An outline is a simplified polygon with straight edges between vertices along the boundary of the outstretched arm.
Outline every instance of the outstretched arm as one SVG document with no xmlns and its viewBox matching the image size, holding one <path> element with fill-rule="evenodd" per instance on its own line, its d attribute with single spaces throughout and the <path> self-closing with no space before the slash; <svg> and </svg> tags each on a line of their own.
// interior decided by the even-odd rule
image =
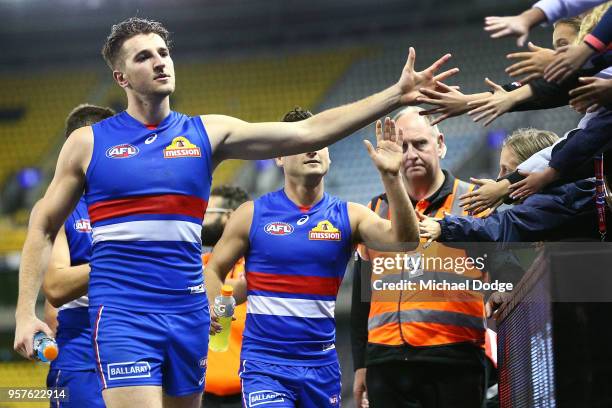
<svg viewBox="0 0 612 408">
<path fill-rule="evenodd" d="M 70 253 L 65 228 L 62 227 L 56 237 L 51 254 L 51 258 L 48 269 L 44 276 L 43 289 L 45 296 L 50 304 L 55 307 L 59 307 L 68 302 L 87 294 L 89 279 L 90 267 L 89 263 L 75 266 L 72 267 Z"/>
<path fill-rule="evenodd" d="M 354 231 L 355 239 L 359 242 L 399 243 L 408 242 L 414 242 L 414 248 L 418 243 L 418 226 L 414 209 L 403 184 L 400 174 L 402 155 L 403 135 L 401 129 L 396 133 L 394 122 L 388 118 L 385 121 L 385 129 L 383 134 L 382 124 L 379 120 L 376 125 L 376 131 L 377 145 L 375 149 L 369 141 L 364 141 L 368 150 L 370 157 L 380 173 L 388 200 L 391 213 L 390 217 L 391 221 L 382 218 L 365 206 L 350 202 L 348 208 L 352 231 Z"/>
<path fill-rule="evenodd" d="M 404 105 L 416 104 L 416 98 L 421 95 L 419 89 L 435 89 L 435 81 L 442 81 L 459 71 L 455 68 L 437 75 L 441 66 L 450 58 L 450 54 L 443 56 L 424 71 L 415 71 L 415 51 L 411 47 L 407 62 L 397 83 L 383 91 L 354 103 L 325 111 L 303 121 L 288 123 L 249 123 L 225 116 L 218 115 L 202 116 L 202 120 L 208 131 L 216 164 L 225 159 L 263 159 L 289 155 L 318 150 L 347 136 L 378 118 Z"/>
<path fill-rule="evenodd" d="M 47 267 L 53 242 L 58 231 L 75 206 L 83 193 L 85 169 L 89 163 L 93 146 L 93 135 L 90 127 L 79 129 L 72 134 L 63 147 L 58 159 L 55 175 L 43 198 L 32 212 L 27 235 L 22 254 L 19 276 L 19 291 L 15 316 L 16 322 L 14 349 L 26 358 L 33 358 L 33 336 L 38 331 L 43 331 L 48 334 L 53 335 L 48 326 L 36 317 L 35 312 L 36 301 L 43 279 L 43 273 Z"/>
</svg>

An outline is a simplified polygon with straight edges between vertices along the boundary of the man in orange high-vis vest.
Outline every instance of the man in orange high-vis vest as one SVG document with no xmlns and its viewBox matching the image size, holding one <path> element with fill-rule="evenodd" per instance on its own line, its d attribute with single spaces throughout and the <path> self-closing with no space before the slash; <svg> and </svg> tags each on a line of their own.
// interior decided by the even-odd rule
<svg viewBox="0 0 612 408">
<path fill-rule="evenodd" d="M 468 291 L 462 294 L 462 302 L 453 296 L 439 299 L 427 298 L 433 293 L 440 295 L 439 290 L 428 294 L 403 292 L 385 293 L 398 298 L 377 298 L 368 279 L 372 276 L 372 260 L 382 253 L 361 246 L 355 268 L 351 320 L 351 333 L 355 373 L 354 392 L 357 407 L 365 406 L 368 399 L 370 408 L 417 407 L 475 408 L 483 404 L 485 389 L 485 329 L 484 304 L 481 294 Z M 455 178 L 450 172 L 441 169 L 440 160 L 446 153 L 444 138 L 437 126 L 431 126 L 428 117 L 418 115 L 421 108 L 406 108 L 396 116 L 397 124 L 404 131 L 404 150 L 403 169 L 406 188 L 416 210 L 431 217 L 441 218 L 446 213 L 467 215 L 459 204 L 460 196 L 473 190 L 475 186 Z M 425 250 L 421 247 L 417 250 L 426 256 L 451 257 L 465 257 L 465 251 L 438 245 Z M 388 217 L 388 204 L 384 194 L 374 198 L 369 205 L 381 216 Z M 461 277 L 475 279 L 485 279 L 484 272 L 476 268 L 469 268 Z M 426 270 L 422 278 L 427 278 L 427 272 L 449 275 L 457 275 L 453 270 Z M 400 271 L 385 278 L 403 278 Z"/>
<path fill-rule="evenodd" d="M 234 320 L 231 325 L 228 351 L 221 352 L 208 351 L 207 368 L 203 400 L 205 408 L 241 408 L 241 386 L 238 374 L 240 363 L 240 353 L 242 345 L 242 335 L 244 330 L 246 317 L 246 302 L 236 306 L 234 313 Z M 203 246 L 212 247 L 217 243 L 232 212 L 243 203 L 249 200 L 248 194 L 241 188 L 232 186 L 222 185 L 212 189 L 206 214 L 204 219 L 202 236 Z M 244 279 L 244 259 L 240 259 L 226 276 L 226 284 L 231 281 Z M 205 272 L 211 253 L 204 253 L 202 257 Z"/>
</svg>

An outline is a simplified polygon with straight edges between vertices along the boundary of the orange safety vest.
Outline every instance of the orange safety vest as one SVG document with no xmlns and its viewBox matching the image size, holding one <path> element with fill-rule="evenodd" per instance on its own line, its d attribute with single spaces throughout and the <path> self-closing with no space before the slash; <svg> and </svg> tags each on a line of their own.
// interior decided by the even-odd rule
<svg viewBox="0 0 612 408">
<path fill-rule="evenodd" d="M 433 280 L 442 280 L 463 282 L 467 279 L 486 279 L 486 274 L 472 263 L 458 267 L 455 261 L 459 258 L 467 259 L 468 254 L 462 249 L 452 248 L 436 242 L 425 249 L 422 241 L 416 251 L 407 253 L 421 259 L 423 263 L 418 272 L 421 276 L 407 276 L 405 266 L 387 268 L 380 274 L 372 273 L 372 296 L 368 321 L 368 343 L 386 346 L 396 346 L 408 343 L 413 346 L 434 346 L 468 342 L 484 347 L 486 323 L 483 297 L 481 293 L 474 291 L 424 289 L 408 290 L 376 290 L 375 281 L 386 282 L 399 282 L 407 279 L 415 282 Z M 437 218 L 443 217 L 445 212 L 457 215 L 468 215 L 460 206 L 458 197 L 473 190 L 475 185 L 455 179 L 452 192 L 446 198 L 441 207 L 436 210 L 428 211 L 429 203 L 423 199 L 416 204 L 416 210 Z M 396 253 L 384 252 L 361 246 L 360 253 L 363 258 L 375 264 L 377 257 L 395 257 Z M 384 218 L 389 218 L 389 210 L 387 202 L 380 198 L 375 202 L 370 203 L 376 213 Z"/>
<path fill-rule="evenodd" d="M 241 394 L 241 384 L 238 374 L 240 366 L 240 355 L 242 344 L 242 337 L 245 326 L 247 302 L 236 306 L 234 313 L 235 321 L 232 321 L 229 342 L 229 347 L 227 351 L 223 352 L 216 352 L 209 350 L 208 355 L 205 388 L 205 392 L 220 396 L 227 396 Z M 227 275 L 225 279 L 238 279 L 245 274 L 245 261 L 242 257 Z M 210 258 L 210 252 L 202 255 L 203 264 L 206 265 Z"/>
</svg>

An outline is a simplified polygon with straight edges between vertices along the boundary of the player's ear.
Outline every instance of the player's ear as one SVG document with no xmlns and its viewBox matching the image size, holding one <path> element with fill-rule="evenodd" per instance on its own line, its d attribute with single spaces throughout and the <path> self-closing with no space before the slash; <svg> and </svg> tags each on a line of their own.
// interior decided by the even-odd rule
<svg viewBox="0 0 612 408">
<path fill-rule="evenodd" d="M 274 159 L 275 161 L 275 165 L 276 163 L 277 167 L 283 168 L 283 164 L 282 157 L 278 157 Z"/>
<path fill-rule="evenodd" d="M 125 88 L 129 85 L 126 77 L 123 72 L 114 69 L 113 73 L 113 77 L 114 79 L 118 84 L 120 87 Z"/>
</svg>

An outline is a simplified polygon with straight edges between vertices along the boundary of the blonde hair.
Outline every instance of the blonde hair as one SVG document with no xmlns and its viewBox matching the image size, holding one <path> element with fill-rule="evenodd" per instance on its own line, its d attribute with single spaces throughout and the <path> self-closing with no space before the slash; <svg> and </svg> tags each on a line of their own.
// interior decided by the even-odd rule
<svg viewBox="0 0 612 408">
<path fill-rule="evenodd" d="M 511 148 L 517 157 L 517 160 L 520 164 L 539 151 L 554 144 L 559 138 L 554 132 L 532 128 L 520 128 L 514 132 L 504 140 L 503 147 Z"/>
<path fill-rule="evenodd" d="M 596 7 L 591 10 L 583 15 L 582 22 L 580 28 L 580 30 L 575 43 L 577 44 L 581 43 L 588 34 L 592 32 L 592 31 L 599 22 L 605 13 L 612 5 L 612 1 L 609 1 Z"/>
<path fill-rule="evenodd" d="M 559 25 L 567 25 L 571 27 L 575 30 L 576 34 L 580 32 L 580 30 L 582 22 L 582 17 L 578 16 L 578 17 L 567 18 L 556 21 L 553 25 L 555 28 Z"/>
</svg>

